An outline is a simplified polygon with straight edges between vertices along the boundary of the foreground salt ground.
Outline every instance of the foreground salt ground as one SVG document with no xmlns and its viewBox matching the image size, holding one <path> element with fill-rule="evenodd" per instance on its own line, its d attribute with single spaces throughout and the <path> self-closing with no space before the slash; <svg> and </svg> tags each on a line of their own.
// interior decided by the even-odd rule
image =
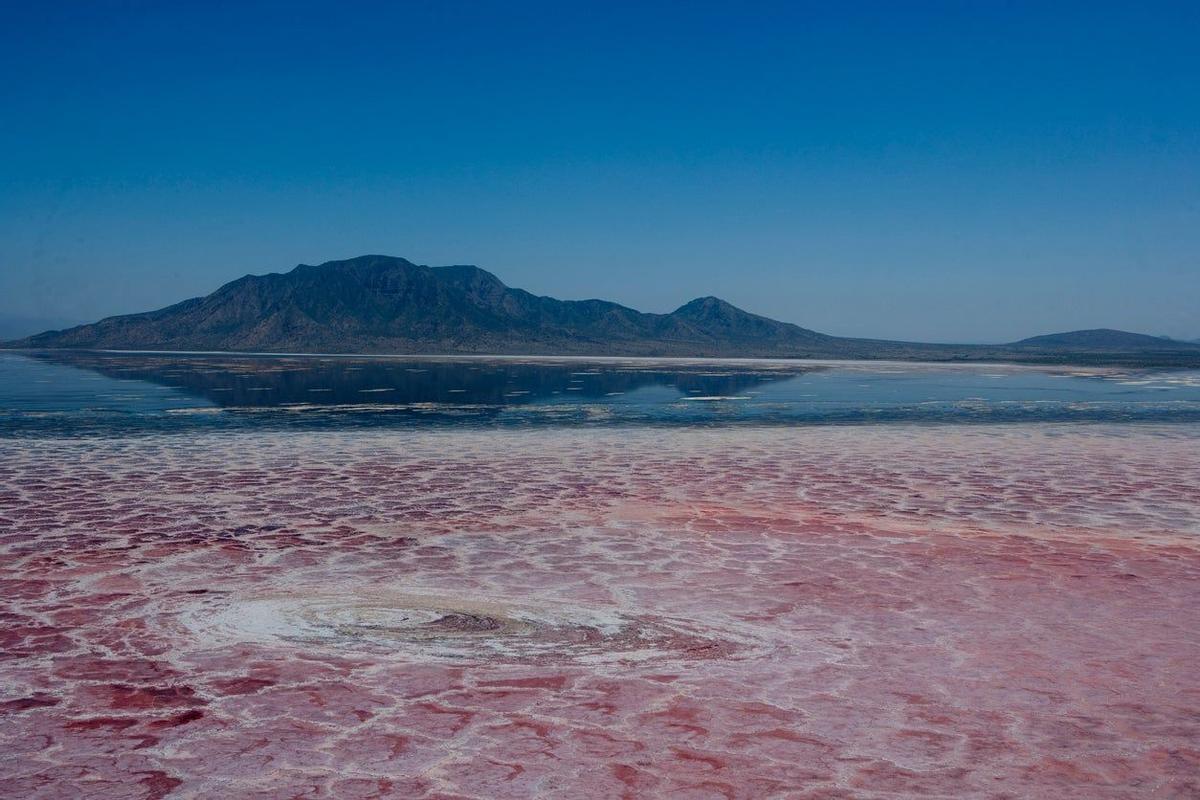
<svg viewBox="0 0 1200 800">
<path fill-rule="evenodd" d="M 1198 797 L 1200 782 L 1200 431 L 1191 426 L 892 426 L 714 430 L 665 429 L 222 434 L 79 440 L 10 439 L 0 454 L 0 796 L 28 798 L 481 798 Z"/>
</svg>

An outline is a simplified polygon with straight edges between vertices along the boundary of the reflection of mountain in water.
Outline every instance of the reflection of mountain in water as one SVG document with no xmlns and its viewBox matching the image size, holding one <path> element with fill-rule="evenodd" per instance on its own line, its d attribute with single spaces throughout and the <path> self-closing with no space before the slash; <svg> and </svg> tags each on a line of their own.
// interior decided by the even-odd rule
<svg viewBox="0 0 1200 800">
<path fill-rule="evenodd" d="M 298 404 L 322 406 L 440 404 L 503 406 L 550 400 L 566 402 L 607 398 L 649 387 L 671 388 L 683 395 L 733 396 L 767 382 L 781 380 L 815 369 L 789 365 L 778 369 L 702 364 L 665 366 L 661 364 L 458 360 L 450 361 L 336 358 L 126 354 L 56 351 L 27 354 L 44 361 L 91 370 L 110 378 L 147 381 L 179 389 L 224 408 L 284 406 Z"/>
</svg>

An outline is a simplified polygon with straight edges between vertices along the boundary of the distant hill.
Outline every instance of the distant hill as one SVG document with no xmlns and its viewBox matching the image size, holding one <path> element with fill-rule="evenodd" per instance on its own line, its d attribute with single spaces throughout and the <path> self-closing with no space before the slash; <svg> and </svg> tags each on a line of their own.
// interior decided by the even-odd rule
<svg viewBox="0 0 1200 800">
<path fill-rule="evenodd" d="M 1172 339 L 1110 329 L 1092 329 L 1037 336 L 1021 340 L 1012 344 L 1012 347 L 1034 349 L 1063 349 L 1094 350 L 1110 352 L 1126 350 L 1172 350 L 1189 347 L 1193 344 Z"/>
<path fill-rule="evenodd" d="M 371 255 L 314 266 L 301 265 L 286 274 L 249 275 L 226 284 L 208 296 L 190 299 L 157 311 L 112 317 L 90 324 L 39 334 L 7 343 L 8 347 L 144 350 L 209 350 L 249 352 L 554 354 L 581 355 L 928 359 L 932 360 L 1127 361 L 1133 356 L 1200 365 L 1200 346 L 1117 331 L 1085 331 L 1037 337 L 1008 345 L 944 345 L 835 337 L 750 313 L 714 297 L 698 298 L 667 314 L 645 313 L 605 300 L 564 301 L 508 287 L 491 273 L 474 266 L 427 267 L 396 257 Z"/>
</svg>

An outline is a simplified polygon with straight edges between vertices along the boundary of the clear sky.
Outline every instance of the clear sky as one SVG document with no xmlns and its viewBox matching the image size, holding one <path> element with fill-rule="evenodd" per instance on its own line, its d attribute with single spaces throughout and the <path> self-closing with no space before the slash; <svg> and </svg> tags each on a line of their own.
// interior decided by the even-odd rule
<svg viewBox="0 0 1200 800">
<path fill-rule="evenodd" d="M 565 298 L 604 297 L 650 311 L 667 311 L 697 295 L 715 294 L 749 310 L 835 334 L 947 341 L 1003 341 L 1062 329 L 1111 327 L 1190 338 L 1200 337 L 1200 2 L 652 3 L 481 3 L 0 2 L 0 316 L 26 326 L 145 310 L 210 291 L 232 278 L 367 253 L 387 253 L 428 264 L 475 263 L 517 287 Z"/>
</svg>

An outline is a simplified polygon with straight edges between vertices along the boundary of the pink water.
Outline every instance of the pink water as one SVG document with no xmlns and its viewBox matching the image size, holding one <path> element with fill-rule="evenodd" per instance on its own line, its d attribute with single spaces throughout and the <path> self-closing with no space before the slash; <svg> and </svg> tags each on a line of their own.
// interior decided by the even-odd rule
<svg viewBox="0 0 1200 800">
<path fill-rule="evenodd" d="M 658 429 L 211 434 L 118 439 L 9 441 L 0 453 L 0 793 L 5 798 L 897 798 L 1200 798 L 1200 430 L 1187 426 L 896 426 L 732 430 Z"/>
</svg>

